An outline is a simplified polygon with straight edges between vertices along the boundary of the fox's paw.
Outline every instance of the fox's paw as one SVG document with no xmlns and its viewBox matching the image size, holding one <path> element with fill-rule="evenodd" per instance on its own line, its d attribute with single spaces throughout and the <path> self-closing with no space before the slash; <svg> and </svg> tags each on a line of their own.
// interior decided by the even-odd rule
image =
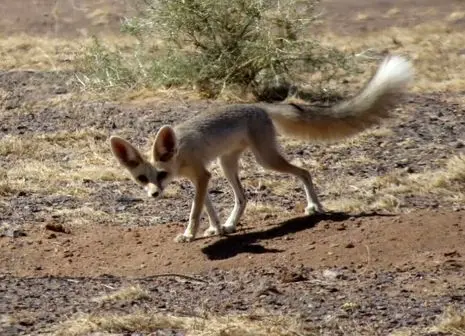
<svg viewBox="0 0 465 336">
<path fill-rule="evenodd" d="M 192 235 L 187 235 L 183 233 L 184 234 L 180 234 L 175 237 L 174 241 L 178 243 L 185 243 L 190 242 L 194 240 L 194 236 Z"/>
<path fill-rule="evenodd" d="M 230 234 L 236 232 L 236 226 L 234 225 L 230 225 L 226 224 L 222 226 L 222 229 L 225 234 Z"/>
<path fill-rule="evenodd" d="M 203 235 L 204 237 L 208 237 L 212 236 L 221 235 L 223 234 L 223 230 L 222 228 L 210 227 L 204 231 Z"/>
<path fill-rule="evenodd" d="M 321 214 L 325 212 L 322 207 L 315 204 L 310 204 L 312 205 L 308 205 L 305 209 L 305 214 L 308 215 Z"/>
</svg>

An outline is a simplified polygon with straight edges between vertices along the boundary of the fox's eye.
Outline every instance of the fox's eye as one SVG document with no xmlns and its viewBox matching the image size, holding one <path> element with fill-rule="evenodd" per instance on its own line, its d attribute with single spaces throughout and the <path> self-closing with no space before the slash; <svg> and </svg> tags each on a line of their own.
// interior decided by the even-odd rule
<svg viewBox="0 0 465 336">
<path fill-rule="evenodd" d="M 143 175 L 138 175 L 136 178 L 138 181 L 144 184 L 148 183 L 148 179 L 147 176 Z"/>
<path fill-rule="evenodd" d="M 159 171 L 157 177 L 158 181 L 164 180 L 167 176 L 169 174 L 165 171 Z"/>
</svg>

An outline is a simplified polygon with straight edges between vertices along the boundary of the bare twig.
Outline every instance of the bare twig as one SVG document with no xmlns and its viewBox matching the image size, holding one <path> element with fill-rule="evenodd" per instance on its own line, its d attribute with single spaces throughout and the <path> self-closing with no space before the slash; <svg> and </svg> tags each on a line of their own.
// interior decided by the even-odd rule
<svg viewBox="0 0 465 336">
<path fill-rule="evenodd" d="M 208 281 L 190 276 L 182 274 L 174 273 L 163 273 L 161 274 L 157 274 L 144 277 L 140 277 L 135 279 L 138 280 L 144 280 L 150 278 L 170 277 L 176 277 L 183 278 L 188 280 L 195 281 L 203 283 L 208 283 Z"/>
</svg>

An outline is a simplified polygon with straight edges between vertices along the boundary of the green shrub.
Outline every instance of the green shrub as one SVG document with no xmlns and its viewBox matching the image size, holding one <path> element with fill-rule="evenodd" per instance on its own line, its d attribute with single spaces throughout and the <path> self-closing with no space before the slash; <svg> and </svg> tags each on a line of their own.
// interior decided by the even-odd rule
<svg viewBox="0 0 465 336">
<path fill-rule="evenodd" d="M 320 80 L 326 80 L 342 69 L 346 71 L 351 63 L 347 55 L 331 47 L 322 46 L 317 40 L 308 38 L 315 18 L 316 1 L 288 0 L 146 0 L 146 6 L 139 16 L 125 21 L 122 30 L 136 37 L 139 42 L 131 54 L 132 60 L 121 53 L 102 48 L 97 40 L 84 61 L 88 81 L 112 87 L 119 85 L 125 87 L 137 84 L 156 86 L 192 86 L 207 97 L 217 97 L 225 88 L 253 92 L 259 100 L 282 100 L 289 94 L 289 90 L 297 85 L 299 74 L 320 72 L 324 74 Z M 162 46 L 158 48 L 151 47 L 154 40 L 162 40 Z"/>
</svg>

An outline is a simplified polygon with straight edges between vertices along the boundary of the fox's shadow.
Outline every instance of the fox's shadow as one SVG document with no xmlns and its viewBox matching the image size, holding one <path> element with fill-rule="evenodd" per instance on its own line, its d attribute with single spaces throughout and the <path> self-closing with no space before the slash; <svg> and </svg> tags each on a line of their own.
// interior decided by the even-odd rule
<svg viewBox="0 0 465 336">
<path fill-rule="evenodd" d="M 304 230 L 311 229 L 323 221 L 341 222 L 353 217 L 358 218 L 362 217 L 383 216 L 394 216 L 383 214 L 374 213 L 366 214 L 349 214 L 341 212 L 335 212 L 299 217 L 284 221 L 273 227 L 264 231 L 252 232 L 241 232 L 222 238 L 207 246 L 202 248 L 202 252 L 211 260 L 220 260 L 230 258 L 242 253 L 254 253 L 254 254 L 283 252 L 281 250 L 275 249 L 269 249 L 259 244 L 259 241 L 281 237 L 291 233 L 296 233 Z"/>
</svg>

